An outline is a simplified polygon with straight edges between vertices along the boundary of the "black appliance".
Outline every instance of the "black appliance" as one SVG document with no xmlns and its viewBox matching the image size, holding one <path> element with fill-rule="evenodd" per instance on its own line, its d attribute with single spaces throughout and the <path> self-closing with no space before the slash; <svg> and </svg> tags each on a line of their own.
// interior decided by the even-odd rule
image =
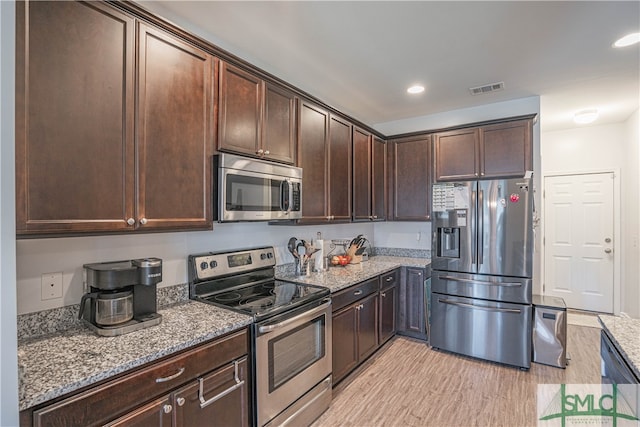
<svg viewBox="0 0 640 427">
<path fill-rule="evenodd" d="M 85 276 L 85 292 L 80 303 L 79 318 L 85 320 L 87 325 L 97 334 L 103 336 L 115 336 L 131 332 L 161 323 L 162 317 L 157 311 L 157 303 L 156 298 L 157 284 L 162 281 L 162 260 L 158 258 L 143 258 L 130 260 L 83 264 Z"/>
</svg>

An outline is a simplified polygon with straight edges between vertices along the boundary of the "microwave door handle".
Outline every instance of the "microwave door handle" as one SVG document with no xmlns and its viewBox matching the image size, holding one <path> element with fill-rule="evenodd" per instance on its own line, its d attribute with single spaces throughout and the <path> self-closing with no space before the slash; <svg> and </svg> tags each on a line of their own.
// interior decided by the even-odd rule
<svg viewBox="0 0 640 427">
<path fill-rule="evenodd" d="M 280 210 L 284 212 L 290 212 L 291 196 L 291 186 L 287 180 L 282 180 L 280 184 Z"/>
</svg>

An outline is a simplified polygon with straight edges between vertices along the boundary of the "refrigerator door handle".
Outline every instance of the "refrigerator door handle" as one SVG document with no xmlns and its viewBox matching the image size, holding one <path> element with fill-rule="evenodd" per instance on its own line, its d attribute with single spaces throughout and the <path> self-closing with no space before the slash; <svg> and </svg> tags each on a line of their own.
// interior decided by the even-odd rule
<svg viewBox="0 0 640 427">
<path fill-rule="evenodd" d="M 492 282 L 475 280 L 471 279 L 454 277 L 455 276 L 444 275 L 446 276 L 438 276 L 439 279 L 465 283 L 474 284 L 493 286 L 510 287 L 517 287 L 522 286 L 522 283 L 516 282 Z"/>
<path fill-rule="evenodd" d="M 522 310 L 514 309 L 510 309 L 494 307 L 474 304 L 458 302 L 453 300 L 441 299 L 439 297 L 438 302 L 450 305 L 460 306 L 466 308 L 477 309 L 487 311 L 499 312 L 504 313 L 513 313 L 520 314 Z"/>
<path fill-rule="evenodd" d="M 476 234 L 478 225 L 477 211 L 477 205 L 476 201 L 477 197 L 477 193 L 474 189 L 471 193 L 471 210 L 470 214 L 471 226 L 471 234 L 472 238 L 471 245 L 471 258 L 472 270 L 476 271 L 476 266 L 478 261 L 477 256 L 477 245 L 478 243 Z"/>
<path fill-rule="evenodd" d="M 477 219 L 478 235 L 478 253 L 477 264 L 480 265 L 483 263 L 484 231 L 484 224 L 485 220 L 484 215 L 484 191 L 479 189 L 478 194 L 478 209 L 479 211 Z"/>
</svg>

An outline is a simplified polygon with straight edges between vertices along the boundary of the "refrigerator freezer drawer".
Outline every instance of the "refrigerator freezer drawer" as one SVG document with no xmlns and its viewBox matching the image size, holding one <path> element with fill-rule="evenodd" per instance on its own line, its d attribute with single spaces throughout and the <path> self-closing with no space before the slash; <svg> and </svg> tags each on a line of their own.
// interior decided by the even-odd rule
<svg viewBox="0 0 640 427">
<path fill-rule="evenodd" d="M 482 359 L 529 369 L 531 362 L 532 305 L 504 303 L 457 297 L 432 292 L 431 299 L 431 318 L 430 343 L 432 347 Z"/>
<path fill-rule="evenodd" d="M 532 300 L 532 280 L 530 279 L 495 276 L 438 271 L 434 270 L 432 274 L 432 292 L 472 298 L 476 298 L 506 302 L 526 304 L 531 304 Z"/>
</svg>

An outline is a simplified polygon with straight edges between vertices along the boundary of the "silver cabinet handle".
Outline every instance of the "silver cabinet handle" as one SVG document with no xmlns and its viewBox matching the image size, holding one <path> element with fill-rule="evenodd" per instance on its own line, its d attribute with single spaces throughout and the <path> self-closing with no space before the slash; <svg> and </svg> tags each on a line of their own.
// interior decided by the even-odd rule
<svg viewBox="0 0 640 427">
<path fill-rule="evenodd" d="M 135 219 L 133 218 L 128 218 L 126 221 L 127 224 L 131 226 L 135 224 Z"/>
<path fill-rule="evenodd" d="M 163 412 L 166 414 L 171 413 L 172 409 L 172 405 L 168 404 L 165 404 L 163 407 Z"/>
<path fill-rule="evenodd" d="M 157 383 L 161 383 L 165 382 L 170 381 L 178 377 L 184 373 L 185 369 L 185 367 L 182 367 L 178 372 L 174 374 L 167 377 L 162 378 L 158 378 L 154 381 Z"/>
<path fill-rule="evenodd" d="M 609 248 L 606 248 L 604 251 L 605 253 L 609 254 L 613 251 Z"/>
<path fill-rule="evenodd" d="M 522 286 L 522 283 L 514 282 L 492 282 L 475 280 L 471 279 L 461 278 L 450 276 L 444 275 L 446 276 L 439 276 L 439 280 L 448 280 L 457 282 L 475 284 L 491 286 L 514 287 L 518 287 Z"/>
<path fill-rule="evenodd" d="M 179 406 L 183 406 L 185 403 L 185 399 L 182 397 L 180 397 L 176 399 L 177 405 Z"/>
<path fill-rule="evenodd" d="M 140 224 L 142 225 L 146 225 L 148 221 L 147 219 L 143 217 L 143 218 L 140 219 Z"/>
<path fill-rule="evenodd" d="M 204 408 L 237 389 L 243 386 L 245 382 L 244 380 L 240 380 L 238 375 L 239 371 L 238 364 L 239 366 L 239 361 L 235 360 L 234 363 L 234 376 L 235 384 L 225 390 L 214 396 L 208 400 L 204 400 L 204 385 L 203 387 L 204 380 L 201 378 L 199 378 L 199 393 L 200 407 Z"/>
<path fill-rule="evenodd" d="M 353 294 L 354 296 L 358 296 L 362 294 L 364 292 L 361 290 L 356 290 Z"/>
<path fill-rule="evenodd" d="M 465 303 L 442 299 L 438 299 L 438 302 L 451 305 L 460 306 L 465 308 L 478 309 L 486 311 L 490 311 L 508 313 L 513 313 L 520 314 L 522 310 L 516 309 L 510 309 L 494 307 Z"/>
</svg>

